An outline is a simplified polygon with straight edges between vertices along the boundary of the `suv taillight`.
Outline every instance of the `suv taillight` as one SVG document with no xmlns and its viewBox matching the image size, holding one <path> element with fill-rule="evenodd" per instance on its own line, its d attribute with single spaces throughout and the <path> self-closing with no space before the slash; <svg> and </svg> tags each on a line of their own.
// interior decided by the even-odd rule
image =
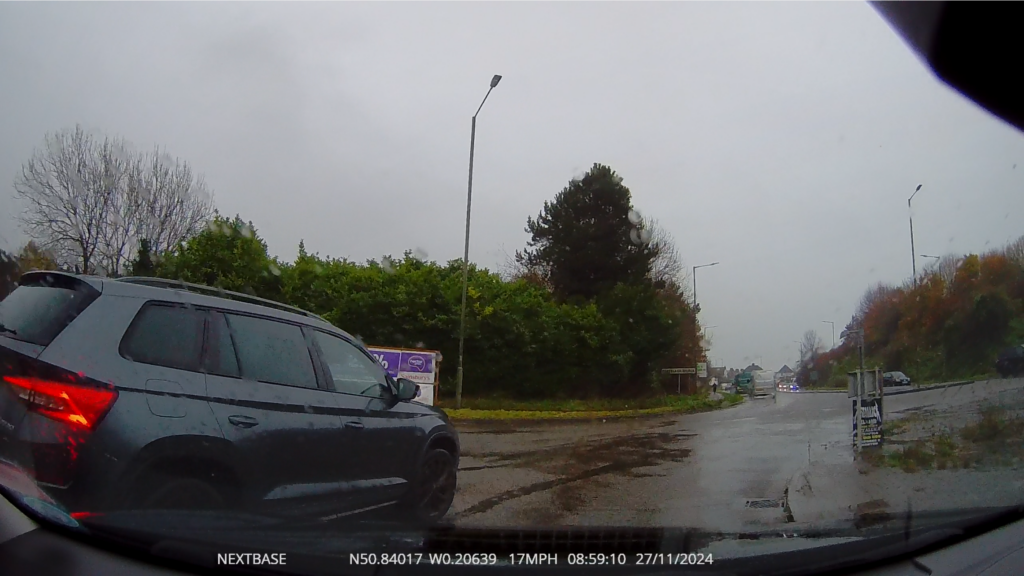
<svg viewBox="0 0 1024 576">
<path fill-rule="evenodd" d="M 3 381 L 12 386 L 15 395 L 27 405 L 28 409 L 55 420 L 88 430 L 94 430 L 118 398 L 118 392 L 110 385 L 88 385 L 24 376 L 7 375 L 3 377 Z"/>
</svg>

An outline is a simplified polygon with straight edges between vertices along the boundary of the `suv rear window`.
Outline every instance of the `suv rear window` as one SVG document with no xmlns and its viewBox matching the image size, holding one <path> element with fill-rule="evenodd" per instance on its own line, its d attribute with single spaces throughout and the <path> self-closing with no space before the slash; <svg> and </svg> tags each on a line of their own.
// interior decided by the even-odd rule
<svg viewBox="0 0 1024 576">
<path fill-rule="evenodd" d="M 243 377 L 263 382 L 311 388 L 317 388 L 316 375 L 308 346 L 301 328 L 291 324 L 260 318 L 225 313 L 224 316 L 227 320 Z"/>
<path fill-rule="evenodd" d="M 83 311 L 99 296 L 100 292 L 85 282 L 72 276 L 50 273 L 34 272 L 22 276 L 20 285 L 0 302 L 0 322 L 2 335 L 38 345 L 47 346 Z"/>
<path fill-rule="evenodd" d="M 202 349 L 205 314 L 194 309 L 178 305 L 149 303 L 145 305 L 139 312 L 126 333 L 120 346 L 122 356 L 132 361 L 190 371 L 199 371 Z"/>
</svg>

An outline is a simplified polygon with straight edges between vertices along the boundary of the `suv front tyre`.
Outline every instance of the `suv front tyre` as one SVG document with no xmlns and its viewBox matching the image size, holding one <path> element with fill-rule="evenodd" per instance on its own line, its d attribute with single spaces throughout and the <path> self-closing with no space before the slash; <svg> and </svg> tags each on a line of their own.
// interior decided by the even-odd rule
<svg viewBox="0 0 1024 576">
<path fill-rule="evenodd" d="M 406 516 L 415 523 L 432 524 L 441 520 L 448 512 L 454 500 L 457 484 L 456 460 L 449 451 L 439 448 L 433 448 L 426 453 L 419 468 L 416 480 L 402 504 Z"/>
</svg>

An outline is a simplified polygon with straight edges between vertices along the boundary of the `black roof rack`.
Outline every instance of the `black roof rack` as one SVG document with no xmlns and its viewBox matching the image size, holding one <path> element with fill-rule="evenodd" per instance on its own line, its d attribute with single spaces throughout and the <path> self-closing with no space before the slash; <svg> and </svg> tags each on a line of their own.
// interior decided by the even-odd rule
<svg viewBox="0 0 1024 576">
<path fill-rule="evenodd" d="M 326 322 L 326 320 L 320 316 L 296 307 L 266 299 L 241 293 L 189 282 L 178 280 L 150 277 L 118 277 L 116 281 L 140 285 L 172 289 L 177 289 L 264 306 L 313 318 Z"/>
</svg>

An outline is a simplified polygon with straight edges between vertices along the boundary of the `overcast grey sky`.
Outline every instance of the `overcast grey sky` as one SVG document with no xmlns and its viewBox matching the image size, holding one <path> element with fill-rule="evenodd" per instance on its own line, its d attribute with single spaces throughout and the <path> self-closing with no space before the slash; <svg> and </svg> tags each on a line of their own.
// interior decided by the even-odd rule
<svg viewBox="0 0 1024 576">
<path fill-rule="evenodd" d="M 862 3 L 463 3 L 214 4 L 208 3 L 0 4 L 0 248 L 16 249 L 26 240 L 13 219 L 12 179 L 46 132 L 81 124 L 148 148 L 158 144 L 204 173 L 222 213 L 252 220 L 274 254 L 292 261 L 301 238 L 312 253 L 363 259 L 419 248 L 438 261 L 461 257 L 470 120 L 494 73 L 505 75 L 478 120 L 471 259 L 492 269 L 526 242 L 525 221 L 573 177 L 600 161 L 620 172 L 641 213 L 657 218 L 674 236 L 687 266 L 720 260 L 721 265 L 698 271 L 698 296 L 714 342 L 711 356 L 733 366 L 761 358 L 770 369 L 797 358 L 795 341 L 810 327 L 831 344 L 830 319 L 842 329 L 866 286 L 879 281 L 900 282 L 911 275 L 906 199 L 918 183 L 925 185 L 914 201 L 917 252 L 931 254 L 987 250 L 1024 233 L 1024 136 L 940 84 L 873 9 Z"/>
</svg>

